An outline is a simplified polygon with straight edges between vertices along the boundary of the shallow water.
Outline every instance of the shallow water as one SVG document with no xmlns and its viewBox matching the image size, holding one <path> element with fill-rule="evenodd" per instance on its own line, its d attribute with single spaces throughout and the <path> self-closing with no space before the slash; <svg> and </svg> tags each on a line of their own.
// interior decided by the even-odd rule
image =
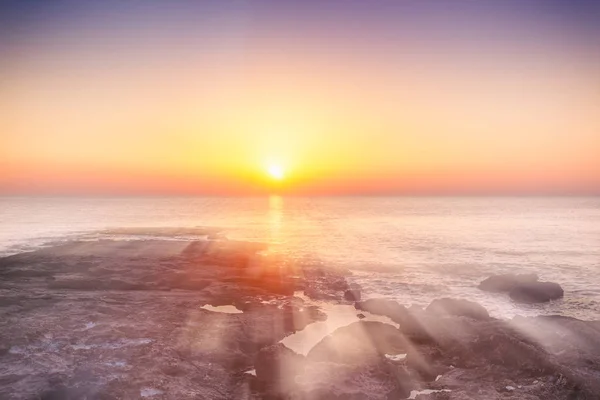
<svg viewBox="0 0 600 400">
<path fill-rule="evenodd" d="M 91 240 L 102 238 L 137 239 L 166 238 L 155 232 L 142 235 L 138 232 L 97 232 L 104 229 L 130 227 L 189 227 L 202 226 L 219 227 L 227 238 L 269 242 L 271 252 L 279 253 L 296 262 L 321 263 L 349 268 L 355 273 L 353 279 L 362 285 L 368 297 L 382 296 L 394 298 L 404 304 L 427 305 L 432 299 L 446 296 L 461 297 L 481 302 L 495 316 L 509 317 L 514 315 L 561 314 L 587 319 L 600 319 L 600 198 L 486 197 L 452 198 L 431 197 L 247 198 L 183 198 L 148 197 L 144 198 L 0 198 L 0 254 L 10 254 L 33 249 L 47 242 L 82 237 Z M 504 272 L 537 272 L 543 280 L 558 281 L 565 289 L 565 299 L 547 304 L 537 305 L 517 305 L 505 295 L 481 292 L 474 286 L 489 274 Z M 169 232 L 168 239 L 187 240 L 207 235 L 196 235 L 193 230 Z"/>
<path fill-rule="evenodd" d="M 201 307 L 201 308 L 209 311 L 221 313 L 232 314 L 240 314 L 244 312 L 232 305 L 215 306 L 209 305 L 205 305 Z"/>
<path fill-rule="evenodd" d="M 303 298 L 306 304 L 318 306 L 327 316 L 327 320 L 314 322 L 308 325 L 303 329 L 284 338 L 280 342 L 290 349 L 299 354 L 307 355 L 310 350 L 327 336 L 331 334 L 339 328 L 346 326 L 359 321 L 376 321 L 386 323 L 398 327 L 390 318 L 376 315 L 362 311 L 357 311 L 353 305 L 336 305 L 324 302 L 313 301 L 297 293 L 294 296 Z M 361 319 L 356 315 L 361 312 L 365 316 Z"/>
<path fill-rule="evenodd" d="M 428 389 L 427 389 L 419 391 L 415 390 L 411 391 L 408 400 L 412 399 L 416 399 L 417 396 L 422 394 L 425 395 L 436 393 L 449 392 L 451 392 L 451 390 L 445 389 L 436 390 Z"/>
</svg>

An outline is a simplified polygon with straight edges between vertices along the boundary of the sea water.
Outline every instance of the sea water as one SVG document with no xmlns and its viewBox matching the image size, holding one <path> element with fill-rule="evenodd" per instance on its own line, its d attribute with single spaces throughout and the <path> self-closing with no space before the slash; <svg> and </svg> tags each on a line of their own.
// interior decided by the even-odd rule
<svg viewBox="0 0 600 400">
<path fill-rule="evenodd" d="M 319 197 L 309 198 L 270 196 L 249 198 L 193 197 L 103 197 L 91 198 L 69 197 L 0 197 L 0 255 L 8 255 L 75 238 L 94 240 L 104 238 L 143 240 L 156 237 L 151 235 L 126 235 L 105 230 L 126 227 L 218 227 L 223 238 L 269 242 L 271 251 L 297 263 L 309 263 L 345 268 L 353 272 L 351 279 L 360 284 L 366 297 L 385 297 L 395 299 L 403 304 L 425 306 L 433 299 L 443 297 L 458 297 L 480 302 L 497 318 L 518 315 L 559 314 L 586 319 L 600 319 L 600 197 Z M 491 273 L 537 273 L 541 279 L 560 283 L 565 291 L 564 299 L 544 304 L 526 305 L 513 303 L 507 295 L 482 292 L 475 286 Z M 165 240 L 197 240 L 192 229 L 179 234 L 171 232 Z"/>
</svg>

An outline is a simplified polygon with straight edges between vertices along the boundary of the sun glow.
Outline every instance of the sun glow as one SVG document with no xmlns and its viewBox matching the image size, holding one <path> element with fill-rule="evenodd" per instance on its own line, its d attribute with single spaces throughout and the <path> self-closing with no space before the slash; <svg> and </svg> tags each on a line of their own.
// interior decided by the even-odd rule
<svg viewBox="0 0 600 400">
<path fill-rule="evenodd" d="M 279 165 L 275 164 L 272 164 L 267 167 L 267 172 L 270 177 L 275 180 L 283 180 L 285 176 L 285 172 L 283 168 Z"/>
</svg>

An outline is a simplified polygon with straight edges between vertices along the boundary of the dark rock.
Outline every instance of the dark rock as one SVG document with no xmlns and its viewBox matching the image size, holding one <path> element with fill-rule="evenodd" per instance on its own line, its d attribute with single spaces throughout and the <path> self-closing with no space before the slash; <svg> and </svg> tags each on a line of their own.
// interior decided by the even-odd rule
<svg viewBox="0 0 600 400">
<path fill-rule="evenodd" d="M 409 345 L 403 334 L 392 325 L 379 322 L 367 321 L 359 321 L 338 329 L 314 346 L 306 357 L 312 361 L 325 361 L 350 364 L 355 363 L 364 364 L 380 362 L 384 354 L 393 354 L 404 353 Z"/>
<path fill-rule="evenodd" d="M 478 341 L 473 347 L 473 351 L 477 356 L 481 357 L 480 365 L 491 364 L 519 370 L 522 376 L 534 376 L 553 371 L 553 365 L 548 360 L 548 355 L 543 348 L 514 333 L 509 330 L 499 330 L 493 331 L 489 334 L 482 334 L 483 331 L 478 334 Z"/>
<path fill-rule="evenodd" d="M 169 283 L 168 281 L 168 287 L 175 289 L 179 289 L 195 291 L 203 290 L 205 288 L 210 285 L 211 281 L 204 279 L 192 279 L 185 277 L 177 277 L 173 278 Z"/>
<path fill-rule="evenodd" d="M 357 316 L 359 319 L 363 319 L 367 317 L 363 314 L 361 313 L 358 313 Z M 0 353 L 1 355 L 1 351 Z"/>
<path fill-rule="evenodd" d="M 331 280 L 329 284 L 329 287 L 334 290 L 341 291 L 343 291 L 350 288 L 350 287 L 347 282 L 343 277 L 338 277 L 340 278 L 335 277 L 337 278 Z"/>
<path fill-rule="evenodd" d="M 494 275 L 481 282 L 478 287 L 483 290 L 494 292 L 509 292 L 510 297 L 515 301 L 527 303 L 536 303 L 545 302 L 563 297 L 564 293 L 562 288 L 559 284 L 550 282 L 539 282 L 537 274 L 504 274 L 502 275 Z"/>
<path fill-rule="evenodd" d="M 428 317 L 419 309 L 411 307 L 411 311 L 397 302 L 392 300 L 383 299 L 377 298 L 355 303 L 355 308 L 372 313 L 373 314 L 387 316 L 393 321 L 399 324 L 401 332 L 408 338 L 416 342 L 424 343 L 432 341 L 432 337 L 423 324 L 423 320 Z"/>
<path fill-rule="evenodd" d="M 410 312 L 400 324 L 400 329 L 402 333 L 414 343 L 424 344 L 425 343 L 435 343 L 437 340 L 436 335 L 440 330 L 444 330 L 443 324 L 440 324 L 438 317 L 432 318 L 424 312 L 416 313 L 418 312 Z M 436 325 L 438 329 L 432 329 L 432 325 Z M 443 325 L 441 328 L 438 326 Z"/>
<path fill-rule="evenodd" d="M 349 301 L 360 301 L 361 299 L 361 289 L 359 285 L 355 284 L 350 284 L 349 289 L 344 292 L 344 298 Z"/>
<path fill-rule="evenodd" d="M 419 317 L 424 330 L 432 340 L 418 344 L 412 339 L 417 356 L 411 351 L 407 358 L 413 368 L 418 371 L 424 380 L 437 372 L 437 370 L 428 370 L 422 367 L 430 365 L 439 367 L 452 365 L 463 368 L 488 368 L 492 366 L 507 368 L 513 368 L 523 375 L 544 373 L 553 369 L 548 360 L 548 355 L 542 347 L 504 322 L 493 319 L 468 319 L 460 317 L 450 316 L 443 318 L 431 315 L 427 317 Z M 420 363 L 419 356 L 426 360 Z"/>
<path fill-rule="evenodd" d="M 47 390 L 41 394 L 40 399 L 43 400 L 74 400 L 83 398 L 87 398 L 90 394 L 86 388 L 70 388 L 63 385 L 59 385 Z"/>
<path fill-rule="evenodd" d="M 396 323 L 400 323 L 404 321 L 409 313 L 406 308 L 395 301 L 386 299 L 376 298 L 354 303 L 356 309 L 369 312 L 373 314 L 387 316 Z"/>
<path fill-rule="evenodd" d="M 535 282 L 539 279 L 537 274 L 507 274 L 493 275 L 481 282 L 478 286 L 481 290 L 493 292 L 507 292 L 511 290 L 521 283 Z"/>
<path fill-rule="evenodd" d="M 562 298 L 564 294 L 562 287 L 559 284 L 551 282 L 531 282 L 527 283 L 521 283 L 509 292 L 510 297 L 515 301 L 525 303 L 540 303 Z"/>
<path fill-rule="evenodd" d="M 438 351 L 434 356 L 435 350 L 424 348 L 418 349 L 414 347 L 407 352 L 406 364 L 409 369 L 415 373 L 416 373 L 420 381 L 426 381 L 424 382 L 434 381 L 436 377 L 444 372 L 445 370 L 440 364 L 433 361 L 441 356 Z"/>
<path fill-rule="evenodd" d="M 556 315 L 548 315 L 550 316 L 526 317 L 515 316 L 510 324 L 537 343 L 543 343 L 546 350 L 556 355 L 560 355 L 563 361 L 568 361 L 574 363 L 582 362 L 593 357 L 600 347 L 600 324 L 596 321 L 583 321 L 575 318 Z"/>
<path fill-rule="evenodd" d="M 360 301 L 360 293 L 359 291 L 356 295 L 356 292 L 352 290 L 346 290 L 344 293 L 344 299 L 350 301 Z"/>
<path fill-rule="evenodd" d="M 443 298 L 434 300 L 426 309 L 426 312 L 433 313 L 442 316 L 446 316 L 450 315 L 455 316 L 463 316 L 475 319 L 479 319 L 482 320 L 490 318 L 486 309 L 477 303 L 462 299 Z"/>
<path fill-rule="evenodd" d="M 313 362 L 305 369 L 304 373 L 296 377 L 297 391 L 293 394 L 285 398 L 313 400 L 346 399 L 358 400 L 367 399 L 372 400 L 403 399 L 407 397 L 415 386 L 409 374 L 404 368 L 396 366 L 383 360 L 376 364 L 343 364 L 328 362 Z"/>
<path fill-rule="evenodd" d="M 260 382 L 264 383 L 268 392 L 285 393 L 294 390 L 295 386 L 295 377 L 304 371 L 306 361 L 305 357 L 294 352 L 280 343 L 265 347 L 258 352 L 255 362 L 256 377 Z"/>
<path fill-rule="evenodd" d="M 511 325 L 535 342 L 544 344 L 544 349 L 557 358 L 558 364 L 553 367 L 554 374 L 551 381 L 560 386 L 560 391 L 567 389 L 574 393 L 578 393 L 578 397 L 572 398 L 591 399 L 596 399 L 600 389 L 600 380 L 598 376 L 600 369 L 600 324 L 596 321 L 584 321 L 573 318 L 554 315 L 556 316 L 522 317 L 516 317 L 511 321 Z"/>
</svg>

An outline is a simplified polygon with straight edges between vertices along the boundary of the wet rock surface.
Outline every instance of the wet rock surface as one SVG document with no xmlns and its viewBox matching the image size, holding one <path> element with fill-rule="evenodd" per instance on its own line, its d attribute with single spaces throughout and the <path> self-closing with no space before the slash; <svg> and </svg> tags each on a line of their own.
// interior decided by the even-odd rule
<svg viewBox="0 0 600 400">
<path fill-rule="evenodd" d="M 383 315 L 388 317 L 395 322 L 399 323 L 404 322 L 405 318 L 409 315 L 408 310 L 402 305 L 395 301 L 381 298 L 375 298 L 355 303 L 355 308 L 359 310 L 366 311 L 378 315 Z"/>
<path fill-rule="evenodd" d="M 344 298 L 349 301 L 360 301 L 361 299 L 361 288 L 359 285 L 355 284 L 349 284 L 349 289 L 344 292 Z"/>
<path fill-rule="evenodd" d="M 493 292 L 508 292 L 510 291 L 520 284 L 538 281 L 539 277 L 535 274 L 502 274 L 498 275 L 492 275 L 481 282 L 478 286 L 481 290 Z"/>
<path fill-rule="evenodd" d="M 551 300 L 555 300 L 563 297 L 564 293 L 563 289 L 559 284 L 551 282 L 529 282 L 527 283 L 523 283 L 512 289 L 509 293 L 510 298 L 518 302 L 527 303 L 540 303 L 547 302 Z"/>
<path fill-rule="evenodd" d="M 462 316 L 482 320 L 488 319 L 489 315 L 486 309 L 477 303 L 462 299 L 443 298 L 434 300 L 427 308 L 426 311 L 432 313 L 442 316 Z"/>
<path fill-rule="evenodd" d="M 256 355 L 261 348 L 273 344 L 310 323 L 327 318 L 318 308 L 293 295 L 297 285 L 301 286 L 305 279 L 303 271 L 264 257 L 259 252 L 265 246 L 254 243 L 227 241 L 107 241 L 75 242 L 0 259 L 0 399 L 67 398 L 140 398 L 142 391 L 152 398 L 238 398 L 251 395 L 248 383 L 237 375 L 253 367 Z M 226 314 L 201 309 L 206 305 L 232 305 L 244 313 Z M 322 283 L 340 276 L 325 271 L 320 273 Z M 343 291 L 337 291 L 339 300 L 343 295 Z"/>
<path fill-rule="evenodd" d="M 308 359 L 315 361 L 326 361 L 347 364 L 359 364 L 378 363 L 385 354 L 391 354 L 406 353 L 408 346 L 407 340 L 399 330 L 392 325 L 373 321 L 360 321 L 338 329 L 315 346 L 311 350 L 307 355 Z"/>
<path fill-rule="evenodd" d="M 0 398 L 5 399 L 368 399 L 600 399 L 600 322 L 556 316 L 523 318 L 518 316 L 509 321 L 491 318 L 481 305 L 462 299 L 438 299 L 424 309 L 404 306 L 389 299 L 369 299 L 354 303 L 363 316 L 382 315 L 390 323 L 362 319 L 331 331 L 302 356 L 279 342 L 284 338 L 327 321 L 323 300 L 354 310 L 348 302 L 358 299 L 346 272 L 310 266 L 289 265 L 276 258 L 262 253 L 262 244 L 221 240 L 179 241 L 120 241 L 75 242 L 0 259 Z M 217 312 L 222 305 L 236 313 Z"/>
<path fill-rule="evenodd" d="M 282 344 L 278 344 L 267 346 L 260 350 L 255 360 L 256 375 L 258 382 L 263 385 L 261 388 L 263 392 L 275 395 L 283 394 L 293 392 L 296 388 L 295 378 L 304 371 L 306 365 L 305 358 L 289 349 Z"/>
<path fill-rule="evenodd" d="M 563 288 L 559 284 L 552 282 L 541 282 L 536 274 L 504 274 L 502 275 L 493 275 L 481 282 L 478 287 L 482 290 L 493 292 L 507 292 L 512 300 L 522 303 L 542 303 L 562 298 L 564 294 Z"/>
</svg>

